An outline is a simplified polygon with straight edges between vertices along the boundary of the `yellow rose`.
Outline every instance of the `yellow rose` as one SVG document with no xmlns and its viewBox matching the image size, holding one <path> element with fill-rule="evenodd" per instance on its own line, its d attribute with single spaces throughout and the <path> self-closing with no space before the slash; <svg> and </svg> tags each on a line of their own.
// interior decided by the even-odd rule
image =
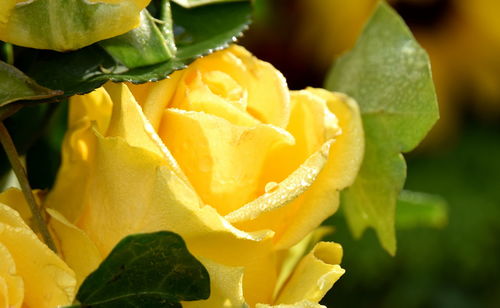
<svg viewBox="0 0 500 308">
<path fill-rule="evenodd" d="M 339 265 L 342 252 L 338 243 L 319 243 L 307 254 L 308 235 L 326 218 L 335 212 L 338 206 L 339 190 L 352 183 L 361 162 L 364 142 L 360 116 L 355 102 L 343 95 L 320 89 L 289 91 L 282 75 L 269 64 L 256 59 L 242 47 L 234 46 L 202 58 L 163 81 L 141 85 L 109 84 L 89 94 L 71 98 L 69 129 L 63 147 L 63 162 L 53 191 L 49 194 L 46 204 L 52 217 L 51 226 L 58 236 L 65 259 L 76 272 L 80 282 L 123 237 L 132 233 L 171 230 L 184 238 L 191 252 L 207 267 L 211 278 L 212 292 L 209 300 L 184 305 L 198 307 L 237 307 L 246 302 L 250 305 L 297 305 L 303 307 L 317 307 L 317 303 L 343 272 Z"/>
<path fill-rule="evenodd" d="M 40 49 L 48 49 L 62 51 L 77 49 L 91 44 L 98 41 L 119 35 L 129 31 L 139 25 L 140 18 L 139 13 L 149 4 L 150 0 L 10 0 L 2 0 L 0 7 L 0 40 L 22 46 Z"/>
<path fill-rule="evenodd" d="M 27 208 L 22 194 L 17 190 L 12 189 L 0 194 L 0 307 L 19 308 L 41 308 L 45 307 L 50 308 L 65 305 L 70 305 L 75 295 L 76 281 L 73 271 L 53 252 L 43 243 L 39 239 L 23 220 L 17 211 L 7 205 L 12 205 Z"/>
</svg>

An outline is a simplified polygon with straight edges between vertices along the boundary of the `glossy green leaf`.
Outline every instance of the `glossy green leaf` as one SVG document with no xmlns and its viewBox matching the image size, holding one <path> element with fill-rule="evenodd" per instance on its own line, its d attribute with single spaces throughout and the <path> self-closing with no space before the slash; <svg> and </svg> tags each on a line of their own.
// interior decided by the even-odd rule
<svg viewBox="0 0 500 308">
<path fill-rule="evenodd" d="M 130 235 L 117 244 L 110 254 L 101 264 L 98 269 L 88 276 L 80 288 L 77 295 L 78 307 L 181 307 L 180 301 L 189 301 L 207 299 L 210 293 L 210 287 L 209 274 L 200 262 L 189 253 L 184 242 L 181 237 L 174 233 L 165 231 L 155 233 Z"/>
<path fill-rule="evenodd" d="M 343 192 L 341 198 L 348 222 L 353 233 L 359 237 L 367 227 L 374 227 L 383 246 L 391 254 L 395 254 L 396 244 L 394 227 L 395 221 L 395 208 L 398 196 L 403 187 L 406 175 L 406 164 L 401 153 L 411 151 L 424 137 L 438 118 L 438 110 L 428 57 L 424 50 L 420 47 L 403 21 L 386 3 L 382 2 L 374 12 L 353 50 L 338 60 L 330 73 L 326 83 L 328 89 L 343 92 L 357 100 L 361 109 L 366 141 L 365 156 L 358 176 L 354 184 Z"/>
<path fill-rule="evenodd" d="M 208 5 L 190 9 L 186 9 L 173 3 L 172 8 L 172 18 L 174 22 L 174 32 L 177 49 L 176 55 L 167 61 L 152 65 L 130 69 L 115 60 L 97 44 L 72 52 L 62 54 L 48 51 L 39 51 L 27 50 L 24 57 L 23 70 L 40 84 L 49 88 L 63 90 L 66 96 L 85 93 L 89 92 L 110 80 L 118 82 L 127 81 L 138 83 L 163 79 L 175 70 L 181 69 L 198 57 L 225 47 L 241 34 L 250 22 L 252 7 L 249 2 L 233 2 Z"/>
<path fill-rule="evenodd" d="M 213 51 L 225 48 L 236 40 L 248 26 L 251 20 L 252 6 L 250 2 L 236 2 L 232 3 L 221 3 L 188 9 L 183 8 L 175 4 L 172 4 L 172 13 L 174 22 L 175 40 L 178 47 L 177 58 L 182 59 L 192 59 L 204 54 L 212 53 Z"/>
<path fill-rule="evenodd" d="M 447 207 L 447 203 L 442 197 L 435 195 L 425 193 L 403 190 L 398 199 L 396 213 L 396 225 L 397 229 L 410 229 L 416 227 L 424 227 L 441 228 L 445 226 L 448 220 Z"/>
<path fill-rule="evenodd" d="M 103 41 L 99 43 L 112 57 L 129 68 L 133 68 L 151 65 L 166 61 L 173 57 L 175 53 L 175 45 L 168 43 L 166 39 L 156 24 L 153 18 L 145 8 L 141 13 L 141 24 L 136 28 L 122 35 Z"/>
<path fill-rule="evenodd" d="M 173 0 L 173 1 L 182 6 L 188 8 L 204 5 L 209 4 L 220 2 L 226 2 L 245 1 L 250 1 L 248 0 Z"/>
<path fill-rule="evenodd" d="M 22 72 L 13 66 L 1 61 L 0 62 L 0 108 L 10 103 L 21 100 L 38 100 L 53 97 L 62 94 L 58 91 L 55 91 L 41 86 Z"/>
</svg>

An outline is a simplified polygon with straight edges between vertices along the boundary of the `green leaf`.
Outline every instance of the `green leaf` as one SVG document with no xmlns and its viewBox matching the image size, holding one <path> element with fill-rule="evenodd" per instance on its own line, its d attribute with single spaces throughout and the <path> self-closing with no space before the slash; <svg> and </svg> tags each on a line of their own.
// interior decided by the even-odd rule
<svg viewBox="0 0 500 308">
<path fill-rule="evenodd" d="M 180 301 L 187 301 L 207 299 L 210 293 L 210 287 L 209 274 L 200 262 L 189 253 L 184 242 L 180 236 L 172 232 L 163 231 L 155 233 L 130 235 L 117 244 L 110 254 L 101 264 L 98 269 L 88 276 L 80 288 L 76 297 L 79 303 L 76 307 L 181 307 Z"/>
<path fill-rule="evenodd" d="M 249 1 L 247 0 L 173 0 L 173 1 L 182 6 L 188 8 L 204 5 L 213 3 L 222 2 L 226 2 L 245 1 Z"/>
<path fill-rule="evenodd" d="M 138 27 L 122 35 L 102 41 L 99 44 L 115 59 L 129 68 L 133 68 L 151 65 L 166 61 L 173 57 L 175 53 L 175 45 L 168 43 L 162 32 L 156 25 L 154 19 L 145 8 L 141 13 L 141 23 Z"/>
<path fill-rule="evenodd" d="M 225 3 L 221 3 L 188 9 L 172 4 L 172 12 L 174 23 L 175 38 L 178 48 L 177 57 L 180 59 L 193 59 L 200 56 L 226 47 L 237 39 L 248 26 L 251 22 L 252 6 L 250 2 L 246 1 L 245 2 Z"/>
<path fill-rule="evenodd" d="M 52 97 L 62 94 L 58 91 L 56 91 L 40 86 L 40 85 L 13 66 L 1 61 L 0 62 L 0 108 L 13 102 L 21 100 L 38 100 Z"/>
<path fill-rule="evenodd" d="M 173 26 L 172 13 L 170 2 L 170 0 L 160 0 L 160 11 L 158 15 L 158 20 L 162 22 L 158 25 L 160 31 L 164 38 L 168 48 L 172 54 L 175 54 L 177 50 L 175 43 L 175 39 Z"/>
<path fill-rule="evenodd" d="M 348 222 L 353 233 L 359 237 L 367 227 L 374 227 L 383 246 L 389 253 L 395 254 L 396 246 L 394 225 L 395 221 L 395 208 L 398 196 L 403 187 L 406 175 L 406 164 L 401 152 L 407 152 L 416 147 L 439 117 L 434 87 L 432 80 L 428 56 L 415 40 L 410 31 L 401 19 L 386 3 L 382 2 L 376 9 L 353 50 L 338 60 L 330 73 L 326 83 L 328 89 L 343 92 L 356 99 L 361 108 L 366 141 L 365 156 L 358 176 L 354 184 L 343 192 L 341 198 Z"/>
<path fill-rule="evenodd" d="M 447 207 L 447 203 L 442 197 L 435 195 L 425 193 L 403 190 L 398 199 L 396 214 L 396 227 L 399 229 L 410 229 L 416 227 L 426 227 L 441 228 L 445 226 L 448 220 Z"/>
<path fill-rule="evenodd" d="M 23 49 L 24 54 L 22 69 L 40 84 L 49 88 L 63 90 L 65 97 L 89 92 L 110 80 L 117 82 L 128 81 L 136 83 L 159 80 L 165 78 L 175 70 L 181 69 L 199 57 L 225 47 L 245 30 L 250 22 L 252 7 L 249 2 L 236 2 L 214 4 L 190 9 L 186 9 L 172 3 L 172 18 L 174 22 L 174 32 L 176 44 L 178 48 L 175 56 L 167 61 L 152 65 L 130 69 L 115 60 L 102 48 L 96 44 L 73 52 L 61 53 Z"/>
</svg>

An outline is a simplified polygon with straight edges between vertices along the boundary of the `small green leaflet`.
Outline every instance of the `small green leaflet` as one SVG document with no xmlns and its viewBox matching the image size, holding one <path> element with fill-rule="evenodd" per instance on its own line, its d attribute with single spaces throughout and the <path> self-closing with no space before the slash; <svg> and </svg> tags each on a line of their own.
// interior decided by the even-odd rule
<svg viewBox="0 0 500 308">
<path fill-rule="evenodd" d="M 52 90 L 41 86 L 13 66 L 1 61 L 0 62 L 0 107 L 3 107 L 8 104 L 19 100 L 38 100 L 53 97 L 61 94 L 61 92 Z"/>
<path fill-rule="evenodd" d="M 423 227 L 442 228 L 448 223 L 447 204 L 446 202 L 442 197 L 426 193 L 403 190 L 398 199 L 396 214 L 396 229 L 409 229 L 417 227 Z"/>
<path fill-rule="evenodd" d="M 171 232 L 161 231 L 156 233 L 131 235 L 119 242 L 108 256 L 101 264 L 98 269 L 89 275 L 81 286 L 76 297 L 78 304 L 70 307 L 120 308 L 133 307 L 178 307 L 182 307 L 179 301 L 190 301 L 206 299 L 210 296 L 210 287 L 209 274 L 200 262 L 189 253 L 184 242 L 180 236 Z"/>
<path fill-rule="evenodd" d="M 327 78 L 326 85 L 328 89 L 343 92 L 356 99 L 361 108 L 366 141 L 365 156 L 358 177 L 353 185 L 341 193 L 341 200 L 348 223 L 355 236 L 360 236 L 367 227 L 374 227 L 382 244 L 389 253 L 394 254 L 396 249 L 395 228 L 395 209 L 398 196 L 403 187 L 406 176 L 406 164 L 401 153 L 410 151 L 418 145 L 439 117 L 438 109 L 428 56 L 418 44 L 400 17 L 383 1 L 376 9 L 353 50 L 338 60 Z"/>
<path fill-rule="evenodd" d="M 102 41 L 99 44 L 111 55 L 117 60 L 129 68 L 134 68 L 144 66 L 152 65 L 169 60 L 175 55 L 175 45 L 167 43 L 173 41 L 173 30 L 166 32 L 171 34 L 169 38 L 165 37 L 157 26 L 154 19 L 146 9 L 141 12 L 141 24 L 136 28 L 122 35 Z M 169 24 L 171 28 L 171 16 L 168 16 Z M 165 1 L 166 5 L 169 6 L 169 2 Z"/>
</svg>

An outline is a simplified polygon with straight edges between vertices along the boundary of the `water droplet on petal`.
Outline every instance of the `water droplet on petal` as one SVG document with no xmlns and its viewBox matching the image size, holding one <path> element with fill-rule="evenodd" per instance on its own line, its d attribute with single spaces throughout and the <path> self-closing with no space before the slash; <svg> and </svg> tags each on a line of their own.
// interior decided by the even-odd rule
<svg viewBox="0 0 500 308">
<path fill-rule="evenodd" d="M 268 182 L 265 186 L 264 191 L 265 189 L 265 193 L 270 193 L 276 190 L 279 186 L 279 184 L 275 182 Z"/>
<path fill-rule="evenodd" d="M 325 142 L 321 147 L 320 151 L 321 155 L 327 158 L 329 156 L 330 148 L 333 140 L 329 142 Z"/>
</svg>

